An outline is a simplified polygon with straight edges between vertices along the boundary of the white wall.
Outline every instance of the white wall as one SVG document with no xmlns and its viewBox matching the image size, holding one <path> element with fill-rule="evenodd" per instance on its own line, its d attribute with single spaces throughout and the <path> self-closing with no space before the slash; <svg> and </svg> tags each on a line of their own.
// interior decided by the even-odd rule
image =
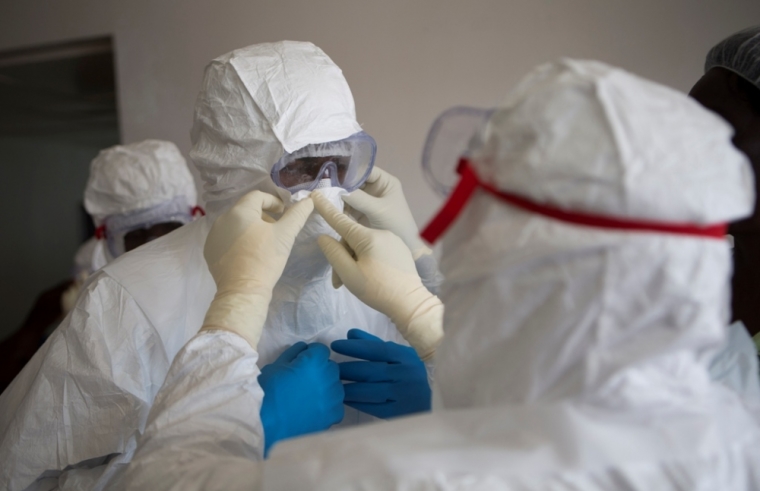
<svg viewBox="0 0 760 491">
<path fill-rule="evenodd" d="M 192 109 L 205 64 L 217 55 L 253 43 L 283 39 L 310 40 L 324 49 L 343 69 L 356 99 L 359 120 L 379 143 L 379 164 L 401 176 L 418 223 L 426 220 L 435 210 L 438 201 L 423 181 L 418 158 L 430 122 L 441 110 L 454 104 L 493 105 L 531 66 L 561 56 L 594 58 L 622 66 L 640 74 L 686 91 L 701 74 L 704 56 L 711 45 L 739 28 L 760 23 L 760 3 L 756 0 L 501 0 L 438 1 L 432 0 L 338 0 L 334 1 L 294 0 L 3 0 L 0 4 L 0 50 L 111 33 L 115 38 L 122 135 L 124 143 L 151 137 L 174 140 L 183 151 L 188 151 Z"/>
</svg>

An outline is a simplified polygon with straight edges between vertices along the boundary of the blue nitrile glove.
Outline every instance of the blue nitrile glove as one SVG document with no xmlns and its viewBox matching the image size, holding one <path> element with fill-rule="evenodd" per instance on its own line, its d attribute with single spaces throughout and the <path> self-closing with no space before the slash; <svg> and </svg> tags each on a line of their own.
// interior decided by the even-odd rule
<svg viewBox="0 0 760 491">
<path fill-rule="evenodd" d="M 367 361 L 346 362 L 340 363 L 340 378 L 354 383 L 344 385 L 346 405 L 379 418 L 385 419 L 431 410 L 431 391 L 428 383 L 426 367 L 413 348 L 391 342 L 387 342 L 360 329 L 350 329 L 347 335 L 347 339 L 334 341 L 330 347 L 337 353 Z"/>
<path fill-rule="evenodd" d="M 274 443 L 280 440 L 325 430 L 341 421 L 344 415 L 343 399 L 344 395 L 343 385 L 339 378 L 339 369 L 337 364 L 329 359 L 331 353 L 328 347 L 323 344 L 298 342 L 283 352 L 276 361 L 262 368 L 258 381 L 264 392 L 264 397 L 260 413 L 265 435 L 265 456 Z"/>
</svg>

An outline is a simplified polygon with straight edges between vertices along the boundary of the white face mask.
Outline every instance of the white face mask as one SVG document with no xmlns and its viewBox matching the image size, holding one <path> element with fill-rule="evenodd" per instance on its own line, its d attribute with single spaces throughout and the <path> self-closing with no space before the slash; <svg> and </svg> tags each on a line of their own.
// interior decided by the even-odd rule
<svg viewBox="0 0 760 491">
<path fill-rule="evenodd" d="M 317 238 L 322 235 L 328 235 L 340 241 L 339 236 L 316 210 L 310 216 L 303 228 L 296 238 L 290 257 L 283 273 L 283 277 L 305 280 L 311 280 L 325 275 L 330 266 L 320 248 L 317 242 Z M 326 187 L 318 190 L 340 211 L 344 211 L 344 203 L 340 196 L 349 194 L 343 188 L 335 187 Z M 311 191 L 299 191 L 291 196 L 290 203 L 286 203 L 286 209 L 311 195 Z"/>
<path fill-rule="evenodd" d="M 265 337 L 285 336 L 289 340 L 294 336 L 302 340 L 310 340 L 320 332 L 335 325 L 337 319 L 345 313 L 346 292 L 333 289 L 331 277 L 332 270 L 318 244 L 317 239 L 320 235 L 328 235 L 339 240 L 338 235 L 316 211 L 309 218 L 304 227 L 297 237 L 281 278 L 274 288 L 267 321 L 269 331 Z M 329 187 L 319 189 L 329 201 L 340 210 L 344 210 L 341 196 L 348 193 L 342 188 Z M 288 207 L 309 196 L 311 192 L 302 191 L 293 195 L 286 205 Z"/>
</svg>

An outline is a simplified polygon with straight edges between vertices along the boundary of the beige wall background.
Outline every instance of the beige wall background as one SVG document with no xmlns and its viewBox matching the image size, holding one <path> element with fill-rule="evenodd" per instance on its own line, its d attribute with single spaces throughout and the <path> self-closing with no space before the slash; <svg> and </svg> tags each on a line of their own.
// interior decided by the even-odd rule
<svg viewBox="0 0 760 491">
<path fill-rule="evenodd" d="M 705 53 L 716 42 L 736 30 L 760 22 L 759 0 L 476 0 L 462 1 L 406 0 L 337 0 L 333 1 L 297 0 L 3 0 L 0 4 L 0 50 L 109 34 L 115 38 L 122 141 L 127 143 L 151 137 L 175 141 L 187 153 L 193 106 L 204 67 L 211 59 L 233 49 L 255 43 L 285 39 L 312 41 L 326 51 L 342 68 L 355 96 L 359 122 L 379 141 L 378 164 L 401 177 L 417 222 L 421 224 L 433 214 L 440 201 L 426 185 L 419 164 L 424 137 L 434 117 L 447 107 L 458 104 L 493 106 L 521 76 L 538 63 L 564 56 L 600 59 L 684 91 L 688 90 L 701 74 Z"/>
</svg>

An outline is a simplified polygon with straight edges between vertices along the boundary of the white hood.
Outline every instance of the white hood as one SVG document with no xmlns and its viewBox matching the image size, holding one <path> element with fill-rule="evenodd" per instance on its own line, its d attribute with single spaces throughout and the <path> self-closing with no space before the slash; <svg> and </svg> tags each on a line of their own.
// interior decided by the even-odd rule
<svg viewBox="0 0 760 491">
<path fill-rule="evenodd" d="M 307 145 L 339 140 L 362 130 L 356 119 L 353 97 L 340 68 L 318 47 L 306 42 L 283 41 L 275 43 L 259 44 L 236 50 L 214 60 L 206 69 L 201 91 L 196 101 L 194 123 L 191 135 L 193 144 L 191 159 L 197 167 L 204 183 L 204 199 L 211 213 L 223 210 L 248 191 L 258 189 L 287 198 L 289 193 L 277 187 L 270 177 L 271 168 L 282 156 L 284 151 L 293 152 Z"/>
<path fill-rule="evenodd" d="M 731 260 L 728 244 L 723 240 L 648 232 L 615 231 L 569 224 L 512 207 L 483 192 L 477 192 L 444 238 L 442 270 L 446 278 L 442 295 L 446 307 L 444 343 L 438 352 L 436 374 L 444 407 L 454 408 L 581 399 L 611 406 L 661 404 L 692 396 L 708 387 L 707 355 L 719 347 L 727 327 Z M 536 68 L 508 97 L 471 144 L 469 156 L 481 180 L 533 200 L 567 210 L 621 218 L 679 223 L 711 224 L 740 219 L 753 210 L 753 179 L 747 159 L 732 147 L 730 126 L 683 94 L 597 62 L 565 60 Z"/>
<path fill-rule="evenodd" d="M 140 142 L 124 145 L 118 145 L 102 150 L 91 163 L 89 179 L 84 194 L 84 206 L 97 225 L 101 225 L 107 216 L 123 215 L 153 207 L 180 197 L 184 198 L 190 207 L 195 206 L 197 201 L 195 183 L 184 158 L 174 143 L 157 140 L 145 140 Z"/>
</svg>

